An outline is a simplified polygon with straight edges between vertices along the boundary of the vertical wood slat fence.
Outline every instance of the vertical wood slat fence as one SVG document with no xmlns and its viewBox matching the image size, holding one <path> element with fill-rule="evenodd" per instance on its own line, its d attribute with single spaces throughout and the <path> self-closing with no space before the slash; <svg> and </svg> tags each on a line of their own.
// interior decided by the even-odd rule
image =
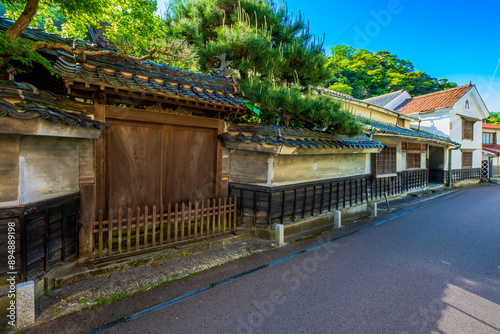
<svg viewBox="0 0 500 334">
<path fill-rule="evenodd" d="M 428 169 L 419 169 L 399 172 L 393 177 L 373 178 L 371 174 L 349 177 L 270 187 L 235 183 L 231 183 L 231 195 L 237 197 L 239 205 L 238 211 L 241 224 L 251 226 L 268 227 L 275 223 L 287 223 L 310 217 L 334 210 L 342 210 L 375 200 L 383 199 L 385 194 L 392 196 L 404 193 L 413 190 L 420 189 L 428 185 Z"/>
<path fill-rule="evenodd" d="M 231 198 L 217 199 L 185 204 L 168 205 L 166 211 L 162 204 L 158 210 L 156 206 L 150 208 L 146 206 L 143 211 L 138 207 L 134 210 L 130 208 L 124 212 L 121 208 L 117 211 L 109 210 L 106 221 L 104 217 L 104 213 L 100 210 L 96 221 L 90 213 L 89 223 L 89 259 L 114 257 L 118 258 L 188 243 L 212 238 L 234 233 L 236 229 L 236 215 L 237 199 Z"/>
<path fill-rule="evenodd" d="M 451 175 L 452 179 L 452 183 L 457 182 L 468 180 L 480 179 L 482 175 L 482 168 L 467 168 L 465 169 L 456 169 L 452 170 L 452 174 Z M 441 183 L 448 184 L 449 173 L 447 170 L 430 170 L 430 176 L 429 181 L 435 183 Z"/>
</svg>

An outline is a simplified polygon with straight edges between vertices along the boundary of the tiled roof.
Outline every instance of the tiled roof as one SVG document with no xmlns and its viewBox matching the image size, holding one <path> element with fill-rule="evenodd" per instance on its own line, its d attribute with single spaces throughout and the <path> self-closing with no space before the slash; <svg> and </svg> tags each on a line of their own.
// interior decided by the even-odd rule
<svg viewBox="0 0 500 334">
<path fill-rule="evenodd" d="M 368 98 L 361 101 L 366 102 L 380 107 L 384 107 L 398 96 L 404 92 L 404 90 L 400 90 L 392 92 L 386 94 L 374 97 Z"/>
<path fill-rule="evenodd" d="M 78 126 L 103 130 L 108 125 L 94 120 L 85 115 L 90 113 L 89 107 L 92 108 L 92 106 L 76 102 L 66 98 L 55 95 L 49 92 L 38 90 L 36 87 L 12 81 L 0 81 L 0 116 L 9 117 L 25 120 L 32 119 L 40 117 L 46 120 L 55 123 L 59 123 L 74 126 Z"/>
<path fill-rule="evenodd" d="M 484 128 L 491 129 L 500 130 L 500 126 L 495 125 L 487 123 L 484 123 L 483 121 L 482 126 Z"/>
<path fill-rule="evenodd" d="M 496 154 L 496 155 L 500 155 L 500 146 L 496 145 L 484 145 L 483 143 L 482 149 L 485 151 Z"/>
<path fill-rule="evenodd" d="M 336 97 L 344 98 L 354 100 L 360 101 L 359 100 L 350 95 L 342 93 L 332 90 L 323 87 L 319 87 L 319 86 L 316 88 L 318 92 L 324 93 L 331 96 Z"/>
<path fill-rule="evenodd" d="M 455 146 L 460 146 L 460 144 L 454 142 L 447 137 L 443 137 L 439 136 L 426 132 L 420 131 L 416 131 L 409 129 L 371 120 L 360 118 L 360 120 L 364 127 L 368 129 L 372 129 L 376 132 L 384 134 L 391 134 L 396 135 L 399 137 L 414 138 L 418 138 L 424 141 L 429 141 L 442 143 L 451 144 Z"/>
<path fill-rule="evenodd" d="M 219 136 L 220 140 L 224 143 L 229 142 L 256 143 L 262 145 L 283 146 L 310 149 L 334 148 L 338 149 L 359 148 L 383 148 L 385 145 L 364 135 L 355 138 L 351 138 L 341 135 L 334 135 L 327 133 L 305 129 L 297 129 L 280 126 L 270 126 L 243 124 L 230 124 L 227 129 L 227 132 Z"/>
<path fill-rule="evenodd" d="M 110 85 L 114 87 L 126 88 L 132 90 L 139 90 L 171 96 L 177 96 L 187 99 L 245 108 L 243 100 L 235 94 L 235 85 L 233 81 L 220 77 L 202 75 L 148 62 L 138 63 L 128 60 L 109 57 L 88 57 L 85 63 L 76 62 L 73 58 L 60 56 L 53 67 L 65 79 L 73 78 L 97 84 L 101 83 Z"/>
<path fill-rule="evenodd" d="M 155 63 L 150 61 L 138 62 L 131 60 L 109 56 L 75 56 L 60 50 L 49 52 L 57 56 L 57 60 L 54 65 L 54 69 L 65 79 L 74 79 L 97 84 L 101 83 L 119 88 L 180 97 L 186 99 L 230 106 L 242 109 L 246 109 L 244 102 L 238 95 L 238 85 L 233 79 L 218 75 L 206 75 Z M 48 41 L 62 43 L 76 49 L 97 50 L 97 46 L 80 39 L 66 38 L 55 34 L 49 33 L 37 28 L 28 27 L 21 36 L 36 41 Z M 14 21 L 0 16 L 0 30 L 7 30 Z"/>
<path fill-rule="evenodd" d="M 454 104 L 466 93 L 474 86 L 469 84 L 467 85 L 461 86 L 448 89 L 419 96 L 408 99 L 402 104 L 395 109 L 404 114 L 410 114 L 420 112 L 429 111 L 450 106 Z"/>
</svg>

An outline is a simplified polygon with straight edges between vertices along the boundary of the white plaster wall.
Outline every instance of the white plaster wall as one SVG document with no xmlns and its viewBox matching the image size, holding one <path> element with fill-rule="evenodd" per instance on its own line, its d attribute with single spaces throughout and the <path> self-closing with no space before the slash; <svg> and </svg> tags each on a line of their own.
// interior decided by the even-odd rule
<svg viewBox="0 0 500 334">
<path fill-rule="evenodd" d="M 480 168 L 482 159 L 482 122 L 478 121 L 474 123 L 473 134 L 473 140 L 463 140 L 463 119 L 460 115 L 467 116 L 473 118 L 482 118 L 482 113 L 478 110 L 479 106 L 470 92 L 457 101 L 450 112 L 450 118 L 452 122 L 452 127 L 450 137 L 450 139 L 461 144 L 461 149 L 470 149 L 475 150 L 473 153 L 473 168 Z M 452 169 L 458 169 L 462 168 L 461 161 L 461 153 L 453 154 L 452 161 Z M 466 100 L 470 100 L 469 109 L 464 108 Z"/>
<path fill-rule="evenodd" d="M 420 125 L 420 129 L 437 135 L 439 136 L 448 137 L 450 136 L 450 126 L 449 107 L 440 111 L 427 114 L 421 114 L 420 117 L 421 120 Z M 419 124 L 418 125 L 418 121 L 412 121 L 410 126 L 417 128 Z"/>
<path fill-rule="evenodd" d="M 275 155 L 272 161 L 272 173 L 271 184 L 276 185 L 290 184 L 294 183 L 352 176 L 366 173 L 366 156 L 369 154 L 334 154 L 330 155 Z"/>
<path fill-rule="evenodd" d="M 75 139 L 48 137 L 25 136 L 21 138 L 20 144 L 19 165 L 19 203 L 23 204 L 52 198 L 80 191 L 79 190 L 79 140 Z"/>
</svg>

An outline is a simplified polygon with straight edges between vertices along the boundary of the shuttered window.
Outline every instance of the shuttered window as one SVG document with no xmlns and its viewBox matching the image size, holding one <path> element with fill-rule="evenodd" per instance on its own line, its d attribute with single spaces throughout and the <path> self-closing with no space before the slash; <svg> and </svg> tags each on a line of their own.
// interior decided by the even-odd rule
<svg viewBox="0 0 500 334">
<path fill-rule="evenodd" d="M 375 176 L 381 175 L 392 174 L 396 174 L 396 146 L 388 146 L 379 153 L 377 154 L 372 154 L 372 170 Z"/>
<path fill-rule="evenodd" d="M 474 122 L 472 121 L 467 120 L 463 120 L 463 139 L 466 140 L 473 140 L 473 132 Z"/>
<path fill-rule="evenodd" d="M 473 156 L 473 152 L 462 152 L 462 168 L 472 168 Z"/>
</svg>

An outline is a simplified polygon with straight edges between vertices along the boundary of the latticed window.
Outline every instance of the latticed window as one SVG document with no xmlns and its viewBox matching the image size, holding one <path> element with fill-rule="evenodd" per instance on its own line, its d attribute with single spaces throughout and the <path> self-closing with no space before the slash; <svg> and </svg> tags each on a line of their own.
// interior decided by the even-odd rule
<svg viewBox="0 0 500 334">
<path fill-rule="evenodd" d="M 404 142 L 402 144 L 402 151 L 406 153 L 406 169 L 412 169 L 421 168 L 421 153 L 427 153 L 427 144 L 416 143 Z"/>
<path fill-rule="evenodd" d="M 380 153 L 376 154 L 372 154 L 372 170 L 377 177 L 377 175 L 396 174 L 396 146 L 394 145 L 392 146 L 388 146 L 381 151 Z"/>
<path fill-rule="evenodd" d="M 463 139 L 466 140 L 473 140 L 473 131 L 474 123 L 473 121 L 465 120 L 463 122 Z"/>
<path fill-rule="evenodd" d="M 473 156 L 473 152 L 462 151 L 462 168 L 472 168 Z"/>
<path fill-rule="evenodd" d="M 495 144 L 495 133 L 483 133 L 483 144 Z"/>
<path fill-rule="evenodd" d="M 411 169 L 420 168 L 421 166 L 421 154 L 419 153 L 407 153 L 406 158 L 406 167 L 407 169 Z"/>
</svg>

